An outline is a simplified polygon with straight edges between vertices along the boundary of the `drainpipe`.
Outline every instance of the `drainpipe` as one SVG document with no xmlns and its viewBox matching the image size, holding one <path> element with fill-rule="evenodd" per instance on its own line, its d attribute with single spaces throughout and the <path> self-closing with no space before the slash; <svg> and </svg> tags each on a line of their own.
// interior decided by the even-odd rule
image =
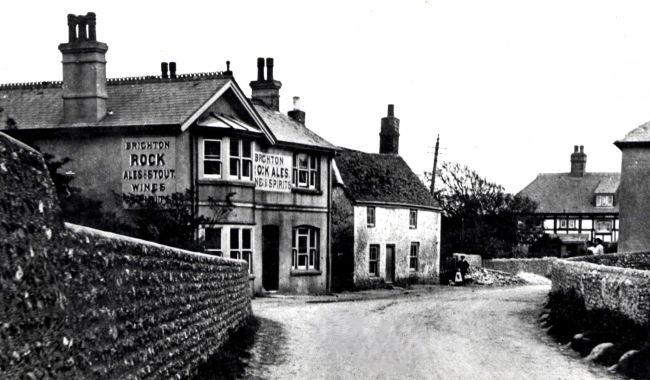
<svg viewBox="0 0 650 380">
<path fill-rule="evenodd" d="M 331 243 L 331 215 L 332 201 L 331 197 L 332 189 L 332 182 L 331 177 L 332 173 L 331 163 L 333 158 L 331 156 L 328 160 L 328 200 L 327 223 L 327 251 L 328 273 L 326 278 L 327 282 L 326 288 L 328 293 L 331 293 L 332 273 Z"/>
</svg>

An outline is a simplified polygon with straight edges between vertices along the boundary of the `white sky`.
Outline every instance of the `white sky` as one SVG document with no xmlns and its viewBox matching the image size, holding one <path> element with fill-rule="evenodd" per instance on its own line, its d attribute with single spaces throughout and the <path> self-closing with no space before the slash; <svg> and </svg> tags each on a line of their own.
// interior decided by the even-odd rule
<svg viewBox="0 0 650 380">
<path fill-rule="evenodd" d="M 256 57 L 275 57 L 275 78 L 282 81 L 281 111 L 292 109 L 292 96 L 299 95 L 309 128 L 335 144 L 371 152 L 378 152 L 380 119 L 385 115 L 387 103 L 394 103 L 401 122 L 400 153 L 418 175 L 431 168 L 435 135 L 441 133 L 442 159 L 460 162 L 516 193 L 540 172 L 567 172 L 573 145 L 585 145 L 588 171 L 620 171 L 620 151 L 611 143 L 650 118 L 650 3 L 626 1 L 434 1 L 187 1 L 19 1 L 4 3 L 0 25 L 0 83 L 61 79 L 59 43 L 67 41 L 67 14 L 97 13 L 97 39 L 109 45 L 107 70 L 110 77 L 158 74 L 161 61 L 177 61 L 179 73 L 223 70 L 228 59 L 239 85 L 250 95 L 249 81 L 256 76 Z"/>
</svg>

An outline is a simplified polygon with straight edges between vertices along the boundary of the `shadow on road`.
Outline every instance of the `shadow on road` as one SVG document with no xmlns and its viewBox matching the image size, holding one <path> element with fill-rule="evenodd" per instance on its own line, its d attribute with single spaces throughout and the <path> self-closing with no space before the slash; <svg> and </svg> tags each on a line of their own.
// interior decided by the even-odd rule
<svg viewBox="0 0 650 380">
<path fill-rule="evenodd" d="M 242 328 L 229 339 L 219 353 L 208 359 L 206 363 L 200 366 L 197 374 L 193 379 L 197 380 L 265 378 L 266 368 L 270 365 L 281 363 L 285 359 L 286 345 L 286 335 L 281 324 L 270 319 L 254 317 L 248 325 Z"/>
</svg>

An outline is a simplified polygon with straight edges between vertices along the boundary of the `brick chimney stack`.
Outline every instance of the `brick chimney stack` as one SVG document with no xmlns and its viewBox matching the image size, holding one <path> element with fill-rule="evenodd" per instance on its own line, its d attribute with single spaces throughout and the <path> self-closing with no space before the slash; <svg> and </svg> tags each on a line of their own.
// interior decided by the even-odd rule
<svg viewBox="0 0 650 380">
<path fill-rule="evenodd" d="M 279 91 L 282 85 L 280 81 L 274 80 L 273 73 L 274 62 L 273 58 L 257 58 L 257 80 L 249 82 L 252 90 L 252 100 L 259 102 L 276 111 L 279 111 Z M 264 73 L 265 61 L 267 71 L 266 80 L 264 77 Z"/>
<path fill-rule="evenodd" d="M 574 151 L 571 155 L 571 170 L 570 175 L 576 177 L 580 177 L 584 176 L 586 169 L 586 163 L 587 157 L 584 151 L 584 146 L 580 145 L 574 146 Z"/>
<path fill-rule="evenodd" d="M 62 52 L 63 80 L 64 123 L 92 123 L 101 120 L 106 114 L 107 85 L 106 80 L 106 65 L 105 54 L 108 49 L 107 45 L 96 40 L 96 15 L 90 11 L 85 16 L 68 14 L 68 28 L 69 42 L 60 44 L 58 48 Z"/>
<path fill-rule="evenodd" d="M 294 95 L 293 99 L 294 109 L 286 114 L 290 117 L 295 121 L 304 125 L 305 123 L 305 112 L 300 109 L 300 97 Z"/>
<path fill-rule="evenodd" d="M 399 154 L 399 126 L 400 120 L 394 116 L 394 105 L 389 103 L 388 108 L 387 116 L 381 119 L 380 144 L 379 152 L 382 154 Z"/>
</svg>

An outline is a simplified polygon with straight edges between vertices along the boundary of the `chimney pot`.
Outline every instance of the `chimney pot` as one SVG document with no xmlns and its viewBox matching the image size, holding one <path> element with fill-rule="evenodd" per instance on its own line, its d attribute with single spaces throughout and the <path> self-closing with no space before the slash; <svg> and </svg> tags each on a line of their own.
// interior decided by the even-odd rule
<svg viewBox="0 0 650 380">
<path fill-rule="evenodd" d="M 579 148 L 580 153 L 583 153 L 584 151 L 584 146 L 580 145 Z"/>
<path fill-rule="evenodd" d="M 580 145 L 581 146 L 575 145 L 574 147 L 574 151 L 571 155 L 571 170 L 570 175 L 576 177 L 581 177 L 585 175 L 586 169 L 586 164 L 587 156 L 584 152 L 584 146 Z"/>
<path fill-rule="evenodd" d="M 394 104 L 388 104 L 388 112 L 387 116 L 381 119 L 380 140 L 380 147 L 379 152 L 382 154 L 399 154 L 399 126 L 400 120 L 394 116 Z"/>
<path fill-rule="evenodd" d="M 294 96 L 293 98 L 293 102 L 294 110 L 300 110 L 300 97 L 298 96 Z"/>
<path fill-rule="evenodd" d="M 273 81 L 273 73 L 274 59 L 272 58 L 266 58 L 267 76 L 266 80 L 269 81 Z"/>
<path fill-rule="evenodd" d="M 580 150 L 579 149 L 578 145 L 574 145 L 574 153 L 576 153 Z"/>
<path fill-rule="evenodd" d="M 166 62 L 161 62 L 161 77 L 164 79 L 168 79 L 168 63 Z"/>
<path fill-rule="evenodd" d="M 177 78 L 176 71 L 176 62 L 169 62 L 169 76 L 171 79 L 175 79 Z"/>
<path fill-rule="evenodd" d="M 306 115 L 304 111 L 300 110 L 300 97 L 298 96 L 294 96 L 293 99 L 294 109 L 290 111 L 286 114 L 290 117 L 295 121 L 304 125 L 305 125 L 305 121 Z"/>
<path fill-rule="evenodd" d="M 257 59 L 257 68 L 258 72 L 257 77 L 257 81 L 264 81 L 264 58 L 260 57 L 258 58 Z"/>
</svg>

